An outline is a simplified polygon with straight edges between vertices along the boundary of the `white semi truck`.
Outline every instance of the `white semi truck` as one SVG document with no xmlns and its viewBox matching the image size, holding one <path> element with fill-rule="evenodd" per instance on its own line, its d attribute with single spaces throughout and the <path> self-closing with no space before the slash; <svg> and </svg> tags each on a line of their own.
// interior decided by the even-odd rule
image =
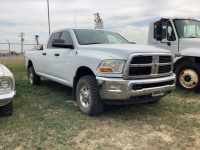
<svg viewBox="0 0 200 150">
<path fill-rule="evenodd" d="M 200 22 L 195 19 L 190 18 L 186 19 L 177 18 L 171 19 L 173 18 L 161 18 L 160 20 L 156 21 L 152 21 L 150 24 L 148 41 L 148 45 L 151 45 L 170 50 L 173 55 L 174 59 L 174 69 L 173 69 L 176 74 L 177 87 L 187 90 L 192 91 L 199 92 L 200 90 Z"/>
</svg>

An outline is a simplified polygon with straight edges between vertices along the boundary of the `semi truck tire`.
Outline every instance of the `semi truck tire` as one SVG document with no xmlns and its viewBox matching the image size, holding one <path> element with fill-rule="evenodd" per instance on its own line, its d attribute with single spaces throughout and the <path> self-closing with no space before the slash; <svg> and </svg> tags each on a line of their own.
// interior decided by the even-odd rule
<svg viewBox="0 0 200 150">
<path fill-rule="evenodd" d="M 186 62 L 182 64 L 176 69 L 175 74 L 176 72 L 176 86 L 182 89 L 190 91 L 195 91 L 197 94 L 200 90 L 200 80 L 199 82 L 200 76 L 200 65 L 198 63 L 194 62 Z"/>
<path fill-rule="evenodd" d="M 104 104 L 99 94 L 99 93 L 95 76 L 90 75 L 86 75 L 82 77 L 81 77 L 78 82 L 77 84 L 76 91 L 77 103 L 79 107 L 83 114 L 86 114 L 92 116 L 98 115 L 103 111 L 104 105 Z"/>
<path fill-rule="evenodd" d="M 28 75 L 30 84 L 35 85 L 40 85 L 41 81 L 40 75 L 39 77 L 37 74 L 36 74 L 34 69 L 33 66 L 30 66 L 28 70 Z"/>
<path fill-rule="evenodd" d="M 13 114 L 13 100 L 11 100 L 8 104 L 0 107 L 0 116 L 9 116 Z"/>
</svg>

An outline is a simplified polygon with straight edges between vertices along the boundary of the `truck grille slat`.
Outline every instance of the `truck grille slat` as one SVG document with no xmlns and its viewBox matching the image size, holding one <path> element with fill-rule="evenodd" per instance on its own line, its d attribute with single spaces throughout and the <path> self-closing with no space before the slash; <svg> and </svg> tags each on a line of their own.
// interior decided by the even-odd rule
<svg viewBox="0 0 200 150">
<path fill-rule="evenodd" d="M 138 57 L 134 57 L 131 62 L 131 64 L 145 64 L 152 63 L 152 56 L 140 56 Z"/>
<path fill-rule="evenodd" d="M 168 66 L 159 66 L 159 70 L 158 73 L 164 73 L 172 71 L 171 70 L 171 65 L 166 65 Z"/>
<path fill-rule="evenodd" d="M 169 56 L 160 56 L 159 59 L 159 63 L 164 63 L 171 62 L 171 57 Z"/>
<path fill-rule="evenodd" d="M 129 72 L 129 76 L 140 75 L 150 75 L 151 73 L 151 67 L 131 67 Z"/>
</svg>

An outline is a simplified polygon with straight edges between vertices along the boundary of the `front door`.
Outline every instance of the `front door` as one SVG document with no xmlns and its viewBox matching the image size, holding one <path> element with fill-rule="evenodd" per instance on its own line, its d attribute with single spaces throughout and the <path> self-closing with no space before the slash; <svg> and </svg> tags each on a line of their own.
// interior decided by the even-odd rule
<svg viewBox="0 0 200 150">
<path fill-rule="evenodd" d="M 163 38 L 161 42 L 156 40 L 155 38 L 156 32 L 156 26 L 154 23 L 154 38 L 152 43 L 154 44 L 151 44 L 165 49 L 170 50 L 173 55 L 174 59 L 175 58 L 175 54 L 179 53 L 178 52 L 178 36 L 176 32 L 174 31 L 177 31 L 173 29 L 175 29 L 173 22 L 172 24 L 171 21 L 163 21 L 162 24 L 162 38 Z M 170 42 L 170 45 L 167 44 L 167 42 Z"/>
<path fill-rule="evenodd" d="M 60 82 L 65 82 L 66 84 L 70 83 L 72 77 L 71 74 L 71 62 L 72 58 L 74 55 L 73 53 L 74 49 L 64 48 L 58 48 L 52 47 L 52 40 L 54 39 L 58 39 L 60 38 L 65 40 L 65 43 L 72 44 L 73 44 L 73 41 L 71 36 L 70 31 L 66 30 L 66 31 L 61 32 L 56 35 L 52 36 L 54 37 L 50 39 L 51 41 L 49 47 L 50 48 L 45 49 L 42 62 L 45 69 L 45 75 L 50 78 L 56 80 L 57 80 Z"/>
</svg>

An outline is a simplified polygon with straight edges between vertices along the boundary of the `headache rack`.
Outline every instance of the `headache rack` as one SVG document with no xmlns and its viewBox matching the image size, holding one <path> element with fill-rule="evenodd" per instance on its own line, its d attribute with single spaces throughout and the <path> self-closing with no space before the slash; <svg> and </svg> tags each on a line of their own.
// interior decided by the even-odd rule
<svg viewBox="0 0 200 150">
<path fill-rule="evenodd" d="M 128 59 L 125 66 L 123 76 L 124 79 L 132 79 L 136 78 L 137 79 L 159 77 L 164 76 L 168 76 L 172 74 L 173 74 L 173 58 L 172 54 L 168 53 L 133 53 L 135 54 L 131 54 Z"/>
</svg>

